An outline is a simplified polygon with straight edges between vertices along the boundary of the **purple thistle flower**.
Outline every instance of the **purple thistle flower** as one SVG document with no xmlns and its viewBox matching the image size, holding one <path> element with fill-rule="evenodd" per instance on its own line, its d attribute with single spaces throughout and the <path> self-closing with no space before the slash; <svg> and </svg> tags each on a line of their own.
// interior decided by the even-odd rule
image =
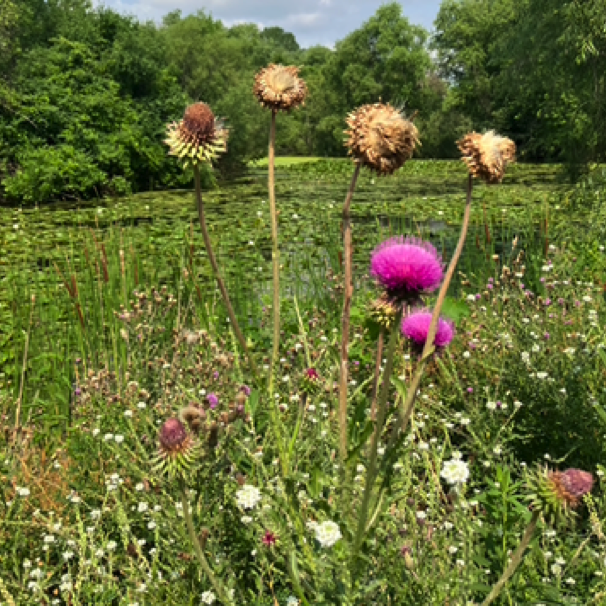
<svg viewBox="0 0 606 606">
<path fill-rule="evenodd" d="M 402 326 L 402 332 L 404 336 L 419 345 L 424 345 L 428 334 L 432 316 L 432 312 L 428 311 L 418 311 L 407 316 L 403 319 Z M 442 318 L 439 318 L 434 343 L 436 347 L 446 347 L 452 340 L 455 332 L 453 323 Z"/>
<path fill-rule="evenodd" d="M 251 388 L 250 387 L 246 385 L 242 385 L 242 386 L 240 389 L 241 393 L 242 391 L 246 397 L 249 397 L 251 392 Z"/>
<path fill-rule="evenodd" d="M 219 399 L 215 393 L 210 393 L 207 397 L 207 401 L 209 402 L 210 406 L 211 409 L 215 409 L 219 402 Z"/>
<path fill-rule="evenodd" d="M 546 298 L 548 299 L 545 299 L 544 304 L 546 306 L 550 306 L 552 304 L 552 300 L 550 298 Z"/>
<path fill-rule="evenodd" d="M 468 387 L 467 390 L 467 392 L 471 394 L 474 391 L 472 387 Z"/>
<path fill-rule="evenodd" d="M 443 278 L 443 263 L 439 254 L 433 245 L 416 238 L 399 236 L 390 239 L 377 246 L 371 256 L 371 264 L 370 273 L 388 292 L 400 294 L 415 294 L 421 291 L 433 291 L 439 286 Z"/>
</svg>

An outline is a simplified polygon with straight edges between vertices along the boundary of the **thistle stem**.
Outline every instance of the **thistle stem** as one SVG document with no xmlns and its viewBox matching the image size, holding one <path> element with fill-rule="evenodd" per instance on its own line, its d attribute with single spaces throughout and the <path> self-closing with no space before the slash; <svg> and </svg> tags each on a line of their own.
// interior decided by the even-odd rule
<svg viewBox="0 0 606 606">
<path fill-rule="evenodd" d="M 375 422 L 376 416 L 376 410 L 378 389 L 383 352 L 384 344 L 384 338 L 385 332 L 382 328 L 378 338 L 376 356 L 375 370 L 372 394 L 371 413 L 371 420 Z"/>
<path fill-rule="evenodd" d="M 509 579 L 514 573 L 523 559 L 525 551 L 532 539 L 540 516 L 540 512 L 535 510 L 522 538 L 520 543 L 516 550 L 512 556 L 511 561 L 503 573 L 499 580 L 494 586 L 490 593 L 484 601 L 481 606 L 489 606 L 498 596 Z"/>
<path fill-rule="evenodd" d="M 233 601 L 229 598 L 222 585 L 217 579 L 213 573 L 204 554 L 196 535 L 191 514 L 189 507 L 189 501 L 185 484 L 181 480 L 181 490 L 183 514 L 185 519 L 192 544 L 201 566 L 204 571 L 222 603 L 229 606 L 233 605 Z"/>
<path fill-rule="evenodd" d="M 392 447 L 396 440 L 400 431 L 404 431 L 412 415 L 419 387 L 428 361 L 435 350 L 434 342 L 437 331 L 439 316 L 449 287 L 465 243 L 470 219 L 473 183 L 471 173 L 468 178 L 466 205 L 459 239 L 436 301 L 426 341 L 417 370 L 408 388 L 406 398 L 402 405 L 400 417 L 394 426 L 388 444 L 388 450 Z"/>
<path fill-rule="evenodd" d="M 269 390 L 270 398 L 273 398 L 275 366 L 279 356 L 280 330 L 280 277 L 279 256 L 277 216 L 275 196 L 275 143 L 276 121 L 276 110 L 272 110 L 269 141 L 268 176 L 268 182 L 270 209 L 272 244 L 273 295 L 273 342 L 272 355 L 270 367 Z"/>
<path fill-rule="evenodd" d="M 358 553 L 364 538 L 372 491 L 377 475 L 377 463 L 378 445 L 387 414 L 387 402 L 393 366 L 394 356 L 399 332 L 402 313 L 399 312 L 391 329 L 384 374 L 377 409 L 377 417 L 374 431 L 371 439 L 369 459 L 363 496 L 359 514 L 356 534 L 354 539 L 352 563 L 355 565 Z"/>
<path fill-rule="evenodd" d="M 339 443 L 341 459 L 343 463 L 347 456 L 347 410 L 348 358 L 349 334 L 351 309 L 351 304 L 353 293 L 352 266 L 353 257 L 352 244 L 352 233 L 350 207 L 360 170 L 361 165 L 357 163 L 343 207 L 342 213 L 344 254 L 344 295 L 342 317 L 342 327 L 340 361 L 339 394 L 339 423 L 340 439 Z"/>
<path fill-rule="evenodd" d="M 247 357 L 251 371 L 257 383 L 259 382 L 259 376 L 256 365 L 248 349 L 245 338 L 240 328 L 224 282 L 221 276 L 217 261 L 213 250 L 206 223 L 204 210 L 204 206 L 201 193 L 200 174 L 198 164 L 194 165 L 194 176 L 198 215 L 205 246 L 211 266 L 224 302 L 226 306 L 231 325 L 238 340 Z"/>
</svg>

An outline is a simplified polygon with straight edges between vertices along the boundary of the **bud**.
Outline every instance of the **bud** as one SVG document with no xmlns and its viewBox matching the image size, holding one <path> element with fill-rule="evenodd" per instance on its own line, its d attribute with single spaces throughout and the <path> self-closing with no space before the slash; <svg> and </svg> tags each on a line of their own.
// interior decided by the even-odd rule
<svg viewBox="0 0 606 606">
<path fill-rule="evenodd" d="M 546 518 L 553 522 L 559 518 L 573 515 L 573 510 L 579 506 L 583 497 L 591 492 L 594 480 L 591 473 L 577 469 L 569 469 L 563 472 L 557 471 L 552 471 L 547 468 L 539 468 L 536 472 L 530 473 L 528 483 L 533 492 L 529 498 L 533 508 L 543 512 Z"/>
<path fill-rule="evenodd" d="M 312 394 L 316 392 L 320 382 L 320 378 L 318 373 L 315 368 L 310 368 L 305 371 L 303 378 L 301 382 L 301 391 L 307 394 Z"/>
<path fill-rule="evenodd" d="M 172 479 L 176 477 L 183 477 L 189 470 L 197 452 L 197 443 L 188 433 L 182 422 L 176 418 L 169 418 L 162 426 L 159 433 L 159 446 L 156 461 L 156 469 L 161 472 L 166 474 Z"/>
</svg>

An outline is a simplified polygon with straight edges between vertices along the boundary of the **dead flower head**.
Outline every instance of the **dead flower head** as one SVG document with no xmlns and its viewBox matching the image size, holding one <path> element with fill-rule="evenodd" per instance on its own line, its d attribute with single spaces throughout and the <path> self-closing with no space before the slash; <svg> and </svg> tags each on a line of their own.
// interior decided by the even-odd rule
<svg viewBox="0 0 606 606">
<path fill-rule="evenodd" d="M 167 126 L 167 138 L 165 142 L 170 148 L 169 154 L 177 156 L 185 161 L 184 166 L 190 163 L 195 164 L 204 162 L 210 163 L 221 153 L 227 151 L 227 142 L 228 131 L 221 120 L 216 118 L 211 109 L 206 103 L 198 102 L 186 108 L 183 118 L 179 123 L 174 122 Z"/>
<path fill-rule="evenodd" d="M 270 108 L 274 111 L 288 111 L 304 103 L 308 91 L 304 80 L 299 77 L 299 68 L 295 66 L 286 66 L 271 64 L 267 67 L 262 69 L 255 77 L 253 91 L 262 106 Z"/>
<path fill-rule="evenodd" d="M 503 178 L 505 169 L 508 164 L 515 161 L 516 146 L 510 139 L 497 135 L 493 129 L 482 135 L 474 132 L 464 136 L 461 140 L 457 141 L 457 145 L 462 154 L 462 160 L 467 164 L 470 173 L 473 177 L 482 179 L 488 183 L 500 183 Z"/>
<path fill-rule="evenodd" d="M 405 118 L 403 113 L 389 104 L 377 103 L 362 106 L 347 116 L 347 123 L 350 128 L 344 132 L 349 137 L 345 144 L 349 149 L 349 154 L 353 156 L 355 161 L 375 171 L 379 174 L 391 174 L 402 166 L 405 162 L 411 158 L 416 145 L 419 144 L 418 131 L 414 124 Z"/>
</svg>

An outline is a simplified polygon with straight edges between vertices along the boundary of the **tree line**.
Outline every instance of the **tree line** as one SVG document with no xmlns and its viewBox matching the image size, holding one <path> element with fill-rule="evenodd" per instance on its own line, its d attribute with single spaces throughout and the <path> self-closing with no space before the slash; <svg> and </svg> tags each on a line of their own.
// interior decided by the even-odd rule
<svg viewBox="0 0 606 606">
<path fill-rule="evenodd" d="M 185 17 L 179 10 L 166 15 L 160 24 L 144 23 L 105 7 L 93 7 L 89 0 L 0 0 L 0 199 L 32 203 L 189 186 L 190 181 L 167 156 L 164 140 L 166 123 L 180 118 L 187 104 L 199 100 L 209 103 L 217 115 L 224 117 L 230 129 L 228 152 L 218 165 L 225 176 L 242 169 L 251 160 L 265 155 L 269 115 L 260 109 L 251 92 L 254 74 L 269 63 L 298 64 L 310 90 L 307 105 L 280 122 L 276 146 L 280 155 L 344 156 L 344 117 L 357 106 L 383 99 L 413 114 L 422 137 L 421 158 L 456 157 L 455 139 L 468 131 L 495 128 L 515 141 L 524 160 L 563 162 L 578 168 L 606 157 L 605 75 L 606 71 L 606 6 L 602 0 L 444 0 L 436 20 L 434 36 L 405 19 L 400 3 L 384 4 L 366 23 L 336 43 L 334 50 L 320 46 L 301 49 L 294 35 L 276 26 L 261 30 L 254 24 L 227 26 L 203 11 Z"/>
</svg>

